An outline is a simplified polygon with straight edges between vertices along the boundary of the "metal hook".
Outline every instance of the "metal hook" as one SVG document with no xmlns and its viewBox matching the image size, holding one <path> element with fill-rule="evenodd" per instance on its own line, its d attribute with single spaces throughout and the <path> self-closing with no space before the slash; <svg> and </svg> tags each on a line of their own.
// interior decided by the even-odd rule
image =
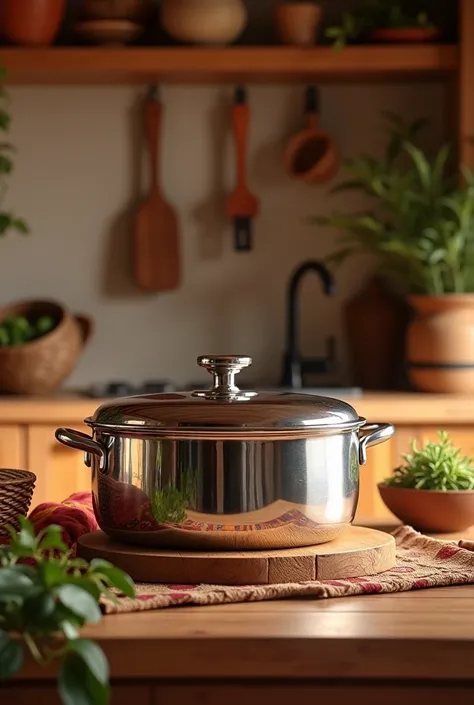
<svg viewBox="0 0 474 705">
<path fill-rule="evenodd" d="M 157 83 L 153 85 L 149 85 L 147 93 L 147 99 L 150 101 L 160 102 L 160 87 Z"/>
</svg>

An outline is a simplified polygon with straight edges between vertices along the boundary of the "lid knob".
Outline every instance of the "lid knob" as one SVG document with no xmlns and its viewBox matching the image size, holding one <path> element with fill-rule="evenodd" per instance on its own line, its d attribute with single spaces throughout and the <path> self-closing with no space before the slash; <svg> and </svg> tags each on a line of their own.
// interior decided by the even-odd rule
<svg viewBox="0 0 474 705">
<path fill-rule="evenodd" d="M 210 399 L 243 399 L 248 398 L 249 393 L 242 393 L 235 383 L 235 375 L 245 368 L 252 364 L 252 360 L 249 356 L 229 355 L 217 355 L 209 356 L 207 355 L 198 357 L 197 362 L 199 366 L 206 368 L 209 373 L 213 375 L 213 384 L 212 388 L 203 392 L 195 392 L 195 395 Z"/>
</svg>

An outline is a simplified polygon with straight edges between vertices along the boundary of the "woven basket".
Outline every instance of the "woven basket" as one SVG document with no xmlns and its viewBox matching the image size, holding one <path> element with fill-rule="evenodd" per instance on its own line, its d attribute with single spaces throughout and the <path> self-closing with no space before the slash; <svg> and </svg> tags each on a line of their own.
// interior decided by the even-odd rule
<svg viewBox="0 0 474 705">
<path fill-rule="evenodd" d="M 0 469 L 0 536 L 9 535 L 6 526 L 10 523 L 17 531 L 20 527 L 18 517 L 21 515 L 26 516 L 29 510 L 32 498 L 36 480 L 36 475 L 30 471 L 7 469 Z"/>
<path fill-rule="evenodd" d="M 92 332 L 92 321 L 85 316 L 72 314 L 61 305 L 53 301 L 23 301 L 0 309 L 0 321 L 12 315 L 33 316 L 50 316 L 56 321 L 56 327 L 49 333 L 33 341 L 21 345 L 0 347 L 0 391 L 15 394 L 35 395 L 48 394 L 58 389 L 72 372 Z"/>
</svg>

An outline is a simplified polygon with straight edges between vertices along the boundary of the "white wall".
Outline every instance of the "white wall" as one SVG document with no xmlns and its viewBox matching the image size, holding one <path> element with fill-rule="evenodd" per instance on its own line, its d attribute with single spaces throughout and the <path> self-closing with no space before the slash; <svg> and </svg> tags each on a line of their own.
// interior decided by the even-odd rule
<svg viewBox="0 0 474 705">
<path fill-rule="evenodd" d="M 133 207 L 139 194 L 140 154 L 136 104 L 144 90 L 129 87 L 11 87 L 13 123 L 11 137 L 18 149 L 15 174 L 5 205 L 16 209 L 33 227 L 29 238 L 13 235 L 0 242 L 0 301 L 4 303 L 27 297 L 55 297 L 74 310 L 90 313 L 96 320 L 96 333 L 67 386 L 77 386 L 118 378 L 134 382 L 165 376 L 182 383 L 204 378 L 194 363 L 197 355 L 209 352 L 243 352 L 254 357 L 254 366 L 246 379 L 278 381 L 284 345 L 285 291 L 292 268 L 308 258 L 320 258 L 330 251 L 334 235 L 305 224 L 305 218 L 345 203 L 328 196 L 326 187 L 309 187 L 291 182 L 282 168 L 282 149 L 288 137 L 301 126 L 304 86 L 248 86 L 252 110 L 250 165 L 250 185 L 261 198 L 262 212 L 255 226 L 255 249 L 249 254 L 234 253 L 231 227 L 221 215 L 222 196 L 232 185 L 233 152 L 229 134 L 226 104 L 232 94 L 232 87 L 163 87 L 166 112 L 163 148 L 163 178 L 167 195 L 179 211 L 183 254 L 183 285 L 176 293 L 144 295 L 135 289 L 130 275 L 129 252 Z M 333 134 L 344 154 L 352 155 L 364 150 L 376 152 L 385 145 L 380 110 L 390 109 L 410 117 L 430 115 L 429 140 L 443 139 L 444 88 L 436 84 L 368 85 L 328 85 L 321 88 L 322 125 Z M 324 298 L 317 278 L 308 276 L 302 296 L 302 350 L 307 355 L 321 355 L 327 334 L 338 335 L 342 382 L 348 377 L 340 319 L 341 305 L 363 279 L 365 264 L 356 260 L 337 274 L 338 295 L 333 299 Z"/>
</svg>

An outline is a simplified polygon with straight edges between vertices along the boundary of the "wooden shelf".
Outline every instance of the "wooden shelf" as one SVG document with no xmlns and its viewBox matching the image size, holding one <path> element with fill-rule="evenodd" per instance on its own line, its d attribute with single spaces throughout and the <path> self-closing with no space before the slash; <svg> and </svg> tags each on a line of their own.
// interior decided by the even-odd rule
<svg viewBox="0 0 474 705">
<path fill-rule="evenodd" d="M 379 45 L 350 47 L 338 52 L 329 47 L 303 49 L 288 47 L 242 47 L 208 48 L 181 47 L 111 48 L 66 47 L 40 48 L 0 47 L 0 65 L 7 69 L 6 82 L 10 84 L 87 84 L 168 82 L 195 83 L 246 81 L 255 82 L 289 82 L 311 80 L 325 81 L 378 79 L 387 80 L 441 77 L 457 70 L 459 53 L 456 45 L 426 45 L 383 46 Z"/>
</svg>

